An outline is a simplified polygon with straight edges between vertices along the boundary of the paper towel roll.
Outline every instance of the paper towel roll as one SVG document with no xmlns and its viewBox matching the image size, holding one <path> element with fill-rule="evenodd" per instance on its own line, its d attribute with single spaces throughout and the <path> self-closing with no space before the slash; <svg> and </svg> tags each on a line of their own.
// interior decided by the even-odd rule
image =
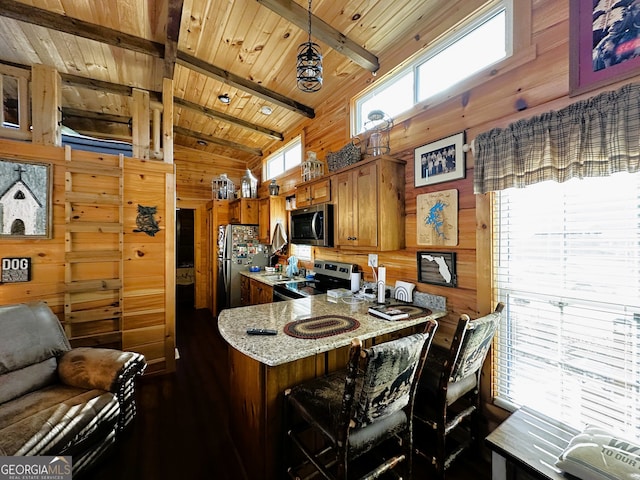
<svg viewBox="0 0 640 480">
<path fill-rule="evenodd" d="M 377 282 L 377 289 L 378 293 L 377 294 L 378 300 L 377 298 L 378 303 L 385 303 L 385 299 L 386 291 L 385 293 L 386 273 L 386 269 L 383 265 L 378 267 Z"/>
<path fill-rule="evenodd" d="M 361 273 L 359 272 L 352 272 L 351 275 L 351 290 L 354 294 L 360 290 L 360 283 Z"/>
</svg>

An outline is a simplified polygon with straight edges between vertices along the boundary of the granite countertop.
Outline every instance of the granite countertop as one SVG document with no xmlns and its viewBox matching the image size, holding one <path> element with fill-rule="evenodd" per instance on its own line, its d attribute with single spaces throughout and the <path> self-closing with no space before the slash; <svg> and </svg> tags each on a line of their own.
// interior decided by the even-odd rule
<svg viewBox="0 0 640 480">
<path fill-rule="evenodd" d="M 263 270 L 257 272 L 243 271 L 239 273 L 249 278 L 257 280 L 271 286 L 282 283 L 295 282 L 304 282 L 306 279 L 300 276 L 296 276 L 289 278 L 285 274 L 279 273 L 267 273 Z"/>
<path fill-rule="evenodd" d="M 268 366 L 276 366 L 313 355 L 349 345 L 353 338 L 357 337 L 363 340 L 423 323 L 430 319 L 437 319 L 446 315 L 446 310 L 437 310 L 428 306 L 432 311 L 431 315 L 394 321 L 389 321 L 367 314 L 368 307 L 374 304 L 370 302 L 347 303 L 341 299 L 336 302 L 328 301 L 326 293 L 294 300 L 226 309 L 220 312 L 218 319 L 218 327 L 221 334 L 231 347 L 248 356 Z M 304 339 L 296 338 L 284 333 L 284 326 L 290 322 L 325 315 L 337 315 L 350 317 L 355 319 L 361 324 L 357 329 L 336 335 L 314 339 Z M 278 334 L 270 336 L 249 335 L 245 332 L 248 328 L 275 329 Z M 347 302 L 358 301 L 348 297 Z"/>
</svg>

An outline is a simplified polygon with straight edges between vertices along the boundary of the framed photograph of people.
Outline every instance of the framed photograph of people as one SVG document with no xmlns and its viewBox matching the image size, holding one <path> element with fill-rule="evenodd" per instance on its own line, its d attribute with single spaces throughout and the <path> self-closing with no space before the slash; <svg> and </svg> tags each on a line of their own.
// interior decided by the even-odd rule
<svg viewBox="0 0 640 480">
<path fill-rule="evenodd" d="M 634 76 L 640 72 L 640 2 L 634 1 L 604 0 L 593 2 L 581 0 L 570 0 L 570 94 L 575 95 L 604 86 L 608 84 Z"/>
<path fill-rule="evenodd" d="M 0 159 L 0 238 L 51 238 L 51 164 L 9 159 Z"/>
<path fill-rule="evenodd" d="M 415 149 L 414 153 L 415 159 L 415 186 L 417 187 L 435 184 L 458 179 L 464 178 L 465 172 L 464 132 L 461 132 L 456 134 L 428 144 Z"/>
</svg>

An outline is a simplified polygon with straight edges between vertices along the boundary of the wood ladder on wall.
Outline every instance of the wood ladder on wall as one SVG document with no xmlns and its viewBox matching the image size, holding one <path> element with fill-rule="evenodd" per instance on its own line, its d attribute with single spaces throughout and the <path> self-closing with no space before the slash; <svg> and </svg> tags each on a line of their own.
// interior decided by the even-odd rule
<svg viewBox="0 0 640 480">
<path fill-rule="evenodd" d="M 65 289 L 64 323 L 65 331 L 73 346 L 100 346 L 116 348 L 122 348 L 123 312 L 123 179 L 124 157 L 121 153 L 111 165 L 102 157 L 97 161 L 86 158 L 72 160 L 72 149 L 68 145 L 65 149 L 66 168 L 65 175 Z M 82 152 L 75 151 L 73 157 L 82 157 Z"/>
</svg>

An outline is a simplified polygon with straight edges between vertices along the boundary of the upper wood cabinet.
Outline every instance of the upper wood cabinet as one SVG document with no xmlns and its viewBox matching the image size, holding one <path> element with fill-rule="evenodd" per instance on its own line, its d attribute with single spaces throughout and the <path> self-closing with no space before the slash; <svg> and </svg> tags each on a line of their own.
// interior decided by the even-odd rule
<svg viewBox="0 0 640 480">
<path fill-rule="evenodd" d="M 313 180 L 297 186 L 295 195 L 296 197 L 296 208 L 300 208 L 316 204 L 329 202 L 331 199 L 331 182 L 329 177 L 323 177 L 322 178 Z"/>
<path fill-rule="evenodd" d="M 257 225 L 259 222 L 259 210 L 258 199 L 250 198 L 240 198 L 231 201 L 229 204 L 229 209 L 230 223 L 237 224 L 253 224 Z"/>
<path fill-rule="evenodd" d="M 259 242 L 265 244 L 270 245 L 272 241 L 274 231 L 277 223 L 280 222 L 286 231 L 287 223 L 287 214 L 285 204 L 285 197 L 273 196 L 259 199 Z"/>
<path fill-rule="evenodd" d="M 361 161 L 332 175 L 334 193 L 335 211 L 335 246 L 382 251 L 397 250 L 405 247 L 405 162 L 388 156 L 383 156 Z"/>
</svg>

